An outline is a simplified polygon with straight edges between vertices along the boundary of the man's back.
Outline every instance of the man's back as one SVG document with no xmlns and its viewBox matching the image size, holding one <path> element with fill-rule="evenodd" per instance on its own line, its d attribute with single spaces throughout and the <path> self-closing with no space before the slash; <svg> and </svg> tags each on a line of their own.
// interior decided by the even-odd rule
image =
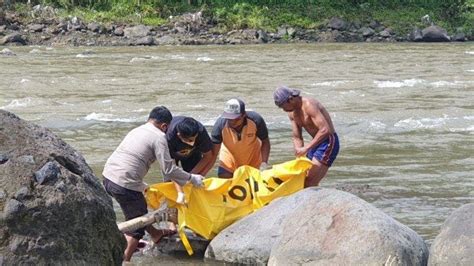
<svg viewBox="0 0 474 266">
<path fill-rule="evenodd" d="M 158 149 L 160 141 L 166 143 L 166 139 L 165 134 L 155 127 L 150 123 L 147 123 L 136 128 L 129 132 L 109 158 L 106 163 L 104 168 L 103 175 L 108 179 L 119 185 L 134 191 L 142 191 L 145 187 L 143 180 L 151 165 L 156 159 L 156 149 Z"/>
</svg>

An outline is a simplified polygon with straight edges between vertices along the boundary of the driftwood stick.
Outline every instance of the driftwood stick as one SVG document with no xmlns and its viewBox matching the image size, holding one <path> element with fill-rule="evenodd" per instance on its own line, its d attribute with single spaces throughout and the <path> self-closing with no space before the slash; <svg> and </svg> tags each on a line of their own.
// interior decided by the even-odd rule
<svg viewBox="0 0 474 266">
<path fill-rule="evenodd" d="M 125 233 L 134 231 L 160 221 L 164 220 L 164 215 L 165 217 L 166 213 L 164 210 L 156 210 L 145 215 L 126 221 L 118 224 L 118 227 L 121 232 Z"/>
</svg>

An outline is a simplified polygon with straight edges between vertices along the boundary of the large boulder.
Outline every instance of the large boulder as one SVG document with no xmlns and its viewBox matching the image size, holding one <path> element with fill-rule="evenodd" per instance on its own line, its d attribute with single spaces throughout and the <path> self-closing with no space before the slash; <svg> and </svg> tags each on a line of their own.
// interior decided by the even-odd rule
<svg viewBox="0 0 474 266">
<path fill-rule="evenodd" d="M 67 265 L 71 264 L 90 265 L 120 265 L 126 241 L 117 227 L 111 198 L 108 196 L 82 156 L 70 146 L 50 131 L 42 127 L 29 123 L 6 111 L 0 109 L 0 264 L 9 265 Z"/>
<path fill-rule="evenodd" d="M 428 258 L 428 249 L 424 241 L 417 233 L 371 205 L 363 200 L 351 194 L 332 189 L 308 189 L 304 192 L 307 196 L 294 207 L 298 210 L 283 224 L 282 234 L 273 248 L 270 256 L 269 265 L 291 265 L 307 263 L 313 263 L 321 265 L 381 265 L 394 263 L 400 265 L 426 265 Z"/>
<path fill-rule="evenodd" d="M 211 242 L 206 252 L 206 257 L 234 263 L 242 263 L 280 265 L 312 264 L 333 265 L 382 265 L 386 263 L 395 263 L 403 265 L 426 265 L 428 258 L 428 250 L 422 238 L 412 230 L 361 199 L 351 194 L 333 189 L 309 188 L 292 195 L 273 202 L 255 213 L 237 222 L 224 230 L 215 238 Z"/>
<path fill-rule="evenodd" d="M 294 212 L 300 201 L 305 199 L 307 193 L 297 193 L 292 196 L 275 200 L 271 204 L 240 220 L 220 232 L 210 243 L 204 256 L 209 259 L 234 263 L 249 264 L 260 264 L 262 265 L 267 263 L 274 243 L 281 235 L 283 230 L 282 225 L 288 217 L 292 216 Z"/>
<path fill-rule="evenodd" d="M 442 226 L 440 234 L 436 237 L 431 247 L 428 265 L 473 265 L 474 261 L 474 202 L 463 206 L 454 211 Z"/>
<path fill-rule="evenodd" d="M 422 30 L 422 41 L 427 42 L 449 42 L 450 38 L 446 30 L 438 26 L 430 26 Z"/>
<path fill-rule="evenodd" d="M 419 42 L 423 40 L 423 37 L 421 29 L 420 29 L 416 27 L 416 28 L 413 29 L 409 35 L 409 40 L 416 42 Z"/>
</svg>

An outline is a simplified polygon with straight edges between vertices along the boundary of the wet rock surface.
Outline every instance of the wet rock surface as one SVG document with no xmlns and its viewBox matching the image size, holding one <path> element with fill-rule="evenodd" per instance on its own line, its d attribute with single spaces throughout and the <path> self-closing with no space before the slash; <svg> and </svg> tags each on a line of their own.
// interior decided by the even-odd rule
<svg viewBox="0 0 474 266">
<path fill-rule="evenodd" d="M 124 236 L 118 231 L 111 200 L 81 155 L 49 130 L 22 120 L 10 112 L 0 110 L 0 209 L 1 213 L 0 228 L 0 255 L 3 265 L 18 265 L 81 264 L 120 265 L 125 244 Z"/>
<path fill-rule="evenodd" d="M 435 239 L 430 250 L 430 256 L 428 265 L 432 266 L 437 265 L 472 265 L 474 262 L 474 203 L 470 203 L 462 206 L 454 211 L 448 218 L 443 225 L 440 233 Z"/>
</svg>

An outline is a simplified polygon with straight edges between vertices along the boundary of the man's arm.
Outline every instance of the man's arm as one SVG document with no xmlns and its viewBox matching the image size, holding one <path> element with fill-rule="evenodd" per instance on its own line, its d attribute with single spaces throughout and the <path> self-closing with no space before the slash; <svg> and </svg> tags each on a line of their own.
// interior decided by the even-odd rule
<svg viewBox="0 0 474 266">
<path fill-rule="evenodd" d="M 221 147 L 221 143 L 213 143 L 213 147 L 211 151 L 211 157 L 212 155 L 210 162 L 211 165 L 214 165 L 216 161 L 218 155 Z"/>
<path fill-rule="evenodd" d="M 262 158 L 262 163 L 263 163 L 267 164 L 268 162 L 270 151 L 270 147 L 271 147 L 269 139 L 268 130 L 266 123 L 262 116 L 255 112 L 249 112 L 248 115 L 249 118 L 256 123 L 257 129 L 257 137 L 260 139 L 261 143 L 261 150 L 260 150 Z"/>
<path fill-rule="evenodd" d="M 293 117 L 289 116 L 292 127 L 292 135 L 294 148 L 295 154 L 296 156 L 300 156 L 297 151 L 302 148 L 304 144 L 302 134 L 302 127 L 298 126 L 294 120 Z"/>
<path fill-rule="evenodd" d="M 158 162 L 161 170 L 165 178 L 168 178 L 182 186 L 184 186 L 190 179 L 191 175 L 187 172 L 180 168 L 175 164 L 175 160 L 171 158 L 166 138 L 164 137 L 159 139 L 158 139 L 156 144 L 155 151 L 155 155 Z"/>
<path fill-rule="evenodd" d="M 211 148 L 211 150 L 205 153 L 203 153 L 203 156 L 197 165 L 192 169 L 191 173 L 198 174 L 205 176 L 213 166 L 215 161 L 215 159 L 213 155 L 213 151 Z"/>
<path fill-rule="evenodd" d="M 219 118 L 216 122 L 211 133 L 210 139 L 211 139 L 212 144 L 211 157 L 212 155 L 210 162 L 211 168 L 215 163 L 218 155 L 223 141 L 222 131 L 225 125 L 226 121 L 225 119 L 221 118 Z"/>
<path fill-rule="evenodd" d="M 262 140 L 261 149 L 262 162 L 267 163 L 268 163 L 269 156 L 270 152 L 270 143 L 269 138 L 265 138 L 267 139 Z"/>
</svg>

